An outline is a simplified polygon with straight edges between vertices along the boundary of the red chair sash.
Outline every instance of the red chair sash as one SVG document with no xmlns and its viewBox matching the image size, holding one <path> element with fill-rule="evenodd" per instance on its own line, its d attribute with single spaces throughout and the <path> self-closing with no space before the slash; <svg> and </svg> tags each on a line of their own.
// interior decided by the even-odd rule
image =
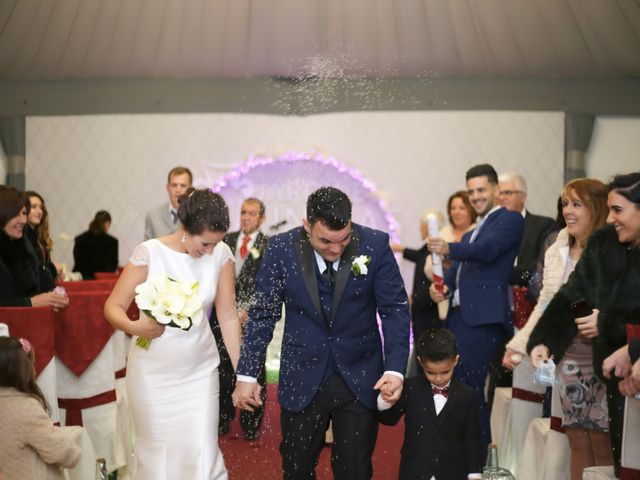
<svg viewBox="0 0 640 480">
<path fill-rule="evenodd" d="M 115 390 L 112 390 L 90 397 L 78 399 L 58 399 L 58 407 L 66 409 L 66 415 L 65 426 L 83 426 L 82 415 L 82 410 L 85 409 L 116 402 L 117 399 Z"/>
<path fill-rule="evenodd" d="M 114 330 L 104 317 L 103 311 L 105 302 L 110 292 L 68 292 L 69 298 L 69 306 L 57 313 L 56 332 L 56 353 L 58 357 L 75 375 L 80 376 L 100 353 L 112 335 Z"/>
<path fill-rule="evenodd" d="M 560 433 L 565 433 L 565 430 L 563 426 L 562 427 L 562 422 L 561 418 L 553 416 L 550 419 L 550 429 Z"/>
<path fill-rule="evenodd" d="M 42 371 L 49 363 L 54 356 L 55 352 L 55 329 L 56 321 L 52 307 L 4 307 L 0 309 L 0 321 L 7 324 L 9 328 L 10 335 L 25 338 L 32 344 L 35 352 L 35 365 L 34 365 L 37 377 Z"/>
<path fill-rule="evenodd" d="M 540 393 L 533 392 L 526 390 L 514 387 L 512 390 L 512 398 L 518 399 L 535 403 L 543 403 L 545 395 Z"/>
</svg>

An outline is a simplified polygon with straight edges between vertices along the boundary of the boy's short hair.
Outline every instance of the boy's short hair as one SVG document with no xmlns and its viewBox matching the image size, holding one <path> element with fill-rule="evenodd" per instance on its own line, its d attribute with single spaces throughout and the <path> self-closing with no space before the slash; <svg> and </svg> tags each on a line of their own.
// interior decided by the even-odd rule
<svg viewBox="0 0 640 480">
<path fill-rule="evenodd" d="M 423 363 L 425 361 L 438 362 L 444 360 L 454 359 L 457 355 L 457 350 L 456 341 L 453 333 L 446 329 L 431 329 L 424 332 L 420 337 L 415 346 L 417 355 Z"/>
</svg>

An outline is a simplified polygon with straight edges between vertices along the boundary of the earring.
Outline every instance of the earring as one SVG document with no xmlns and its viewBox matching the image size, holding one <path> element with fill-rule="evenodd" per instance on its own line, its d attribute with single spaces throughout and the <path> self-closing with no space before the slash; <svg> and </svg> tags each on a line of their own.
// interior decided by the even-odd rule
<svg viewBox="0 0 640 480">
<path fill-rule="evenodd" d="M 186 242 L 187 236 L 186 231 L 181 238 L 181 240 L 180 240 L 182 244 L 185 244 Z"/>
</svg>

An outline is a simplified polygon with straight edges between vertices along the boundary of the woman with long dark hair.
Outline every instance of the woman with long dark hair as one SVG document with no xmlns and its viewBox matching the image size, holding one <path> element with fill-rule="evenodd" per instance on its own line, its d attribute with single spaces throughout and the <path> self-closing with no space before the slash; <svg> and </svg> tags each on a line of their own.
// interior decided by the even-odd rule
<svg viewBox="0 0 640 480">
<path fill-rule="evenodd" d="M 43 394 L 36 382 L 34 366 L 34 351 L 30 343 L 24 338 L 10 337 L 0 337 L 0 423 L 2 430 L 0 437 L 0 471 L 12 479 L 30 479 L 63 480 L 64 476 L 61 467 L 72 468 L 78 462 L 81 452 L 69 432 L 53 425 L 48 415 L 49 407 Z"/>
<path fill-rule="evenodd" d="M 557 361 L 562 359 L 578 333 L 592 338 L 593 367 L 598 378 L 606 383 L 610 433 L 616 475 L 619 475 L 624 404 L 624 398 L 618 390 L 619 378 L 604 379 L 602 367 L 605 358 L 627 344 L 627 327 L 640 324 L 640 230 L 640 172 L 615 176 L 608 186 L 608 225 L 592 234 L 572 275 L 551 301 L 531 334 L 527 347 L 535 367 L 552 354 Z M 575 318 L 570 305 L 583 299 L 593 310 L 592 314 Z"/>
<path fill-rule="evenodd" d="M 39 273 L 37 256 L 24 234 L 30 207 L 23 193 L 11 187 L 0 186 L 0 306 L 52 306 L 56 308 L 63 308 L 68 305 L 68 300 L 65 296 L 55 292 L 50 292 L 42 288 Z"/>
<path fill-rule="evenodd" d="M 49 217 L 47 208 L 43 197 L 35 191 L 28 191 L 24 193 L 30 208 L 25 229 L 25 236 L 30 243 L 35 253 L 38 260 L 38 270 L 41 290 L 46 291 L 53 290 L 58 273 L 56 266 L 51 260 L 51 252 L 53 244 L 49 230 Z"/>
</svg>

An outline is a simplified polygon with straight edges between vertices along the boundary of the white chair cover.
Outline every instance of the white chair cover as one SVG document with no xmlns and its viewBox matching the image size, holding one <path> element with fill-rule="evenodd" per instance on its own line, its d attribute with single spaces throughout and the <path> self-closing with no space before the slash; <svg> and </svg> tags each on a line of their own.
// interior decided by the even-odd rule
<svg viewBox="0 0 640 480">
<path fill-rule="evenodd" d="M 494 397 L 490 420 L 492 442 L 496 444 L 498 448 L 499 465 L 510 470 L 514 461 L 510 454 L 511 448 L 510 444 L 511 438 L 509 427 L 511 423 L 511 416 L 512 388 L 499 387 L 495 389 Z"/>
<path fill-rule="evenodd" d="M 614 473 L 614 469 L 613 466 L 596 466 L 592 467 L 584 468 L 582 478 L 584 480 L 614 480 L 617 478 Z"/>
<path fill-rule="evenodd" d="M 550 418 L 536 418 L 531 422 L 526 434 L 518 467 L 518 480 L 545 480 L 549 479 L 560 480 L 570 480 L 570 449 L 568 440 L 565 434 L 550 429 Z M 554 385 L 552 393 L 551 412 L 552 416 L 562 417 L 559 389 Z"/>
<path fill-rule="evenodd" d="M 627 398 L 625 405 L 623 435 L 621 457 L 621 463 L 623 467 L 640 470 L 640 401 L 633 398 Z"/>
<path fill-rule="evenodd" d="M 45 367 L 37 378 L 37 383 L 44 395 L 50 407 L 50 417 L 53 423 L 59 423 L 60 421 L 59 411 L 57 397 L 58 399 L 57 388 L 57 370 L 55 357 L 52 357 L 51 361 Z"/>
<path fill-rule="evenodd" d="M 509 439 L 506 443 L 509 445 L 510 449 L 506 454 L 512 461 L 511 465 L 513 474 L 518 478 L 518 464 L 522 454 L 526 433 L 530 423 L 535 419 L 542 417 L 543 409 L 542 403 L 529 401 L 518 398 L 513 398 L 511 404 L 510 424 L 508 430 Z M 513 387 L 536 394 L 543 395 L 547 389 L 544 385 L 537 384 L 533 382 L 534 369 L 528 356 L 526 356 L 514 371 L 513 376 Z"/>
<path fill-rule="evenodd" d="M 115 390 L 113 335 L 98 356 L 84 372 L 80 377 L 77 377 L 57 358 L 58 398 L 82 399 Z M 113 402 L 81 410 L 83 424 L 92 442 L 96 455 L 106 460 L 107 466 L 110 471 L 118 466 L 116 460 L 117 402 Z M 60 415 L 61 425 L 65 425 L 67 411 L 60 407 Z"/>
<path fill-rule="evenodd" d="M 75 426 L 61 428 L 73 432 L 75 441 L 82 451 L 80 459 L 77 465 L 72 469 L 65 469 L 64 472 L 66 480 L 85 480 L 95 478 L 96 459 L 98 458 L 95 453 L 92 442 L 87 432 L 83 427 Z"/>
</svg>

